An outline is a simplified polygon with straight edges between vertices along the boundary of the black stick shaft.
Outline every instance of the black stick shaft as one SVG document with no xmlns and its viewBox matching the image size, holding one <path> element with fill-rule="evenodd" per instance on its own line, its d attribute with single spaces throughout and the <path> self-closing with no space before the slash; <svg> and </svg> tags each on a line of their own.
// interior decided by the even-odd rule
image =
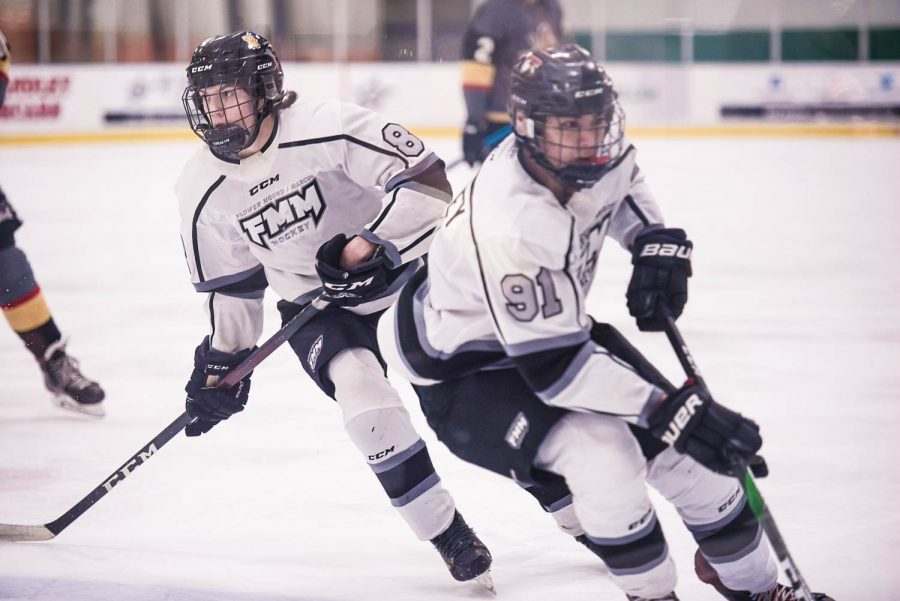
<svg viewBox="0 0 900 601">
<path fill-rule="evenodd" d="M 56 520 L 40 526 L 21 526 L 0 524 L 0 540 L 22 541 L 27 540 L 46 540 L 58 534 L 67 527 L 144 463 L 187 426 L 192 419 L 184 412 L 82 499 Z M 317 314 L 328 306 L 329 302 L 318 297 L 219 381 L 217 387 L 233 387 Z"/>
</svg>

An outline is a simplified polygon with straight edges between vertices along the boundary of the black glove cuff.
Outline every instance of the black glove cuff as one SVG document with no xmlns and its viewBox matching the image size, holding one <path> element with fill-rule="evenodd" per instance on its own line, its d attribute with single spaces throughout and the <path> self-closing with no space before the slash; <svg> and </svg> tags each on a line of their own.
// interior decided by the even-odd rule
<svg viewBox="0 0 900 601">
<path fill-rule="evenodd" d="M 257 347 L 236 352 L 237 353 L 228 353 L 215 349 L 210 346 L 209 336 L 207 336 L 195 350 L 194 363 L 195 370 L 208 376 L 215 376 L 219 377 L 223 376 L 249 356 Z"/>
</svg>

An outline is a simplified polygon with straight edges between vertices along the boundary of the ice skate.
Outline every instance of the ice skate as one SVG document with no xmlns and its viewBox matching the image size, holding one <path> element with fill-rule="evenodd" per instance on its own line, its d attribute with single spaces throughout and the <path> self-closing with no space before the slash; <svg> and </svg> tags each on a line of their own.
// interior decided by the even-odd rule
<svg viewBox="0 0 900 601">
<path fill-rule="evenodd" d="M 770 591 L 749 595 L 745 597 L 738 596 L 734 597 L 725 597 L 731 599 L 737 599 L 751 601 L 799 601 L 800 597 L 796 594 L 795 589 L 781 584 L 777 584 Z M 812 593 L 812 597 L 813 601 L 834 601 L 830 596 L 820 593 Z"/>
<path fill-rule="evenodd" d="M 627 599 L 630 601 L 680 601 L 676 594 L 673 592 L 662 597 L 655 597 L 652 599 L 641 597 L 626 595 Z"/>
<path fill-rule="evenodd" d="M 488 549 L 466 523 L 457 510 L 450 525 L 446 530 L 431 541 L 440 554 L 454 579 L 461 581 L 475 580 L 479 584 L 493 592 L 494 588 L 490 573 L 492 558 Z"/>
<path fill-rule="evenodd" d="M 62 408 L 98 417 L 106 415 L 102 402 L 106 394 L 97 383 L 85 377 L 79 369 L 77 360 L 68 355 L 65 350 L 65 343 L 61 340 L 50 345 L 39 364 L 43 373 L 45 386 L 54 396 L 54 402 Z"/>
<path fill-rule="evenodd" d="M 711 585 L 728 601 L 800 601 L 800 597 L 796 593 L 795 589 L 781 584 L 776 583 L 774 587 L 768 591 L 760 593 L 752 593 L 745 591 L 735 591 L 730 589 L 723 584 L 715 571 L 698 550 L 695 555 L 695 570 L 701 581 Z M 829 596 L 822 593 L 812 593 L 812 601 L 835 601 Z"/>
</svg>

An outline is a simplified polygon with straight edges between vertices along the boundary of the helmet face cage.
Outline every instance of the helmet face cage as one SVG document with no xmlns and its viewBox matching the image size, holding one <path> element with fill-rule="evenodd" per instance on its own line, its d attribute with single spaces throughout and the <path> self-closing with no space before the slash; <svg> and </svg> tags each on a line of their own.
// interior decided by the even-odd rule
<svg viewBox="0 0 900 601">
<path fill-rule="evenodd" d="M 259 35 L 249 32 L 239 32 L 230 35 L 207 39 L 198 46 L 187 69 L 188 84 L 182 96 L 183 106 L 192 130 L 218 155 L 231 157 L 254 143 L 263 120 L 275 111 L 283 96 L 283 73 L 277 56 L 269 43 Z"/>
<path fill-rule="evenodd" d="M 595 63 L 588 52 L 577 45 L 570 44 L 560 48 L 528 53 L 521 58 L 514 69 L 509 107 L 519 145 L 526 148 L 535 160 L 568 187 L 579 189 L 592 186 L 613 166 L 623 150 L 624 115 L 609 77 L 603 69 Z"/>
</svg>

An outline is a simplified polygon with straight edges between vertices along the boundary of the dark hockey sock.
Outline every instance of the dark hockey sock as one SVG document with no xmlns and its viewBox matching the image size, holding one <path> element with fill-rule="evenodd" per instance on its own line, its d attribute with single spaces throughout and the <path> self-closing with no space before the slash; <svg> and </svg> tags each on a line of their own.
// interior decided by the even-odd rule
<svg viewBox="0 0 900 601">
<path fill-rule="evenodd" d="M 48 348 L 54 343 L 60 340 L 62 336 L 52 317 L 48 322 L 37 328 L 26 332 L 16 332 L 24 342 L 29 351 L 39 360 L 43 359 Z"/>
<path fill-rule="evenodd" d="M 42 359 L 49 346 L 61 339 L 61 334 L 54 321 L 39 286 L 31 280 L 24 283 L 31 284 L 29 288 L 24 288 L 17 279 L 9 286 L 11 292 L 16 293 L 15 288 L 25 289 L 14 296 L 6 295 L 0 307 L 5 318 L 11 327 L 23 341 L 30 352 L 38 359 Z M 30 269 L 26 275 L 30 275 Z"/>
<path fill-rule="evenodd" d="M 395 508 L 401 507 L 407 504 L 435 485 L 439 479 L 435 471 L 424 443 L 420 439 L 416 444 L 382 463 L 370 465 Z"/>
<path fill-rule="evenodd" d="M 659 522 L 655 521 L 653 527 L 638 539 L 625 542 L 598 542 L 587 535 L 577 537 L 578 540 L 604 561 L 610 572 L 614 574 L 632 574 L 645 572 L 659 564 L 666 556 L 668 552 L 666 542 Z"/>
</svg>

